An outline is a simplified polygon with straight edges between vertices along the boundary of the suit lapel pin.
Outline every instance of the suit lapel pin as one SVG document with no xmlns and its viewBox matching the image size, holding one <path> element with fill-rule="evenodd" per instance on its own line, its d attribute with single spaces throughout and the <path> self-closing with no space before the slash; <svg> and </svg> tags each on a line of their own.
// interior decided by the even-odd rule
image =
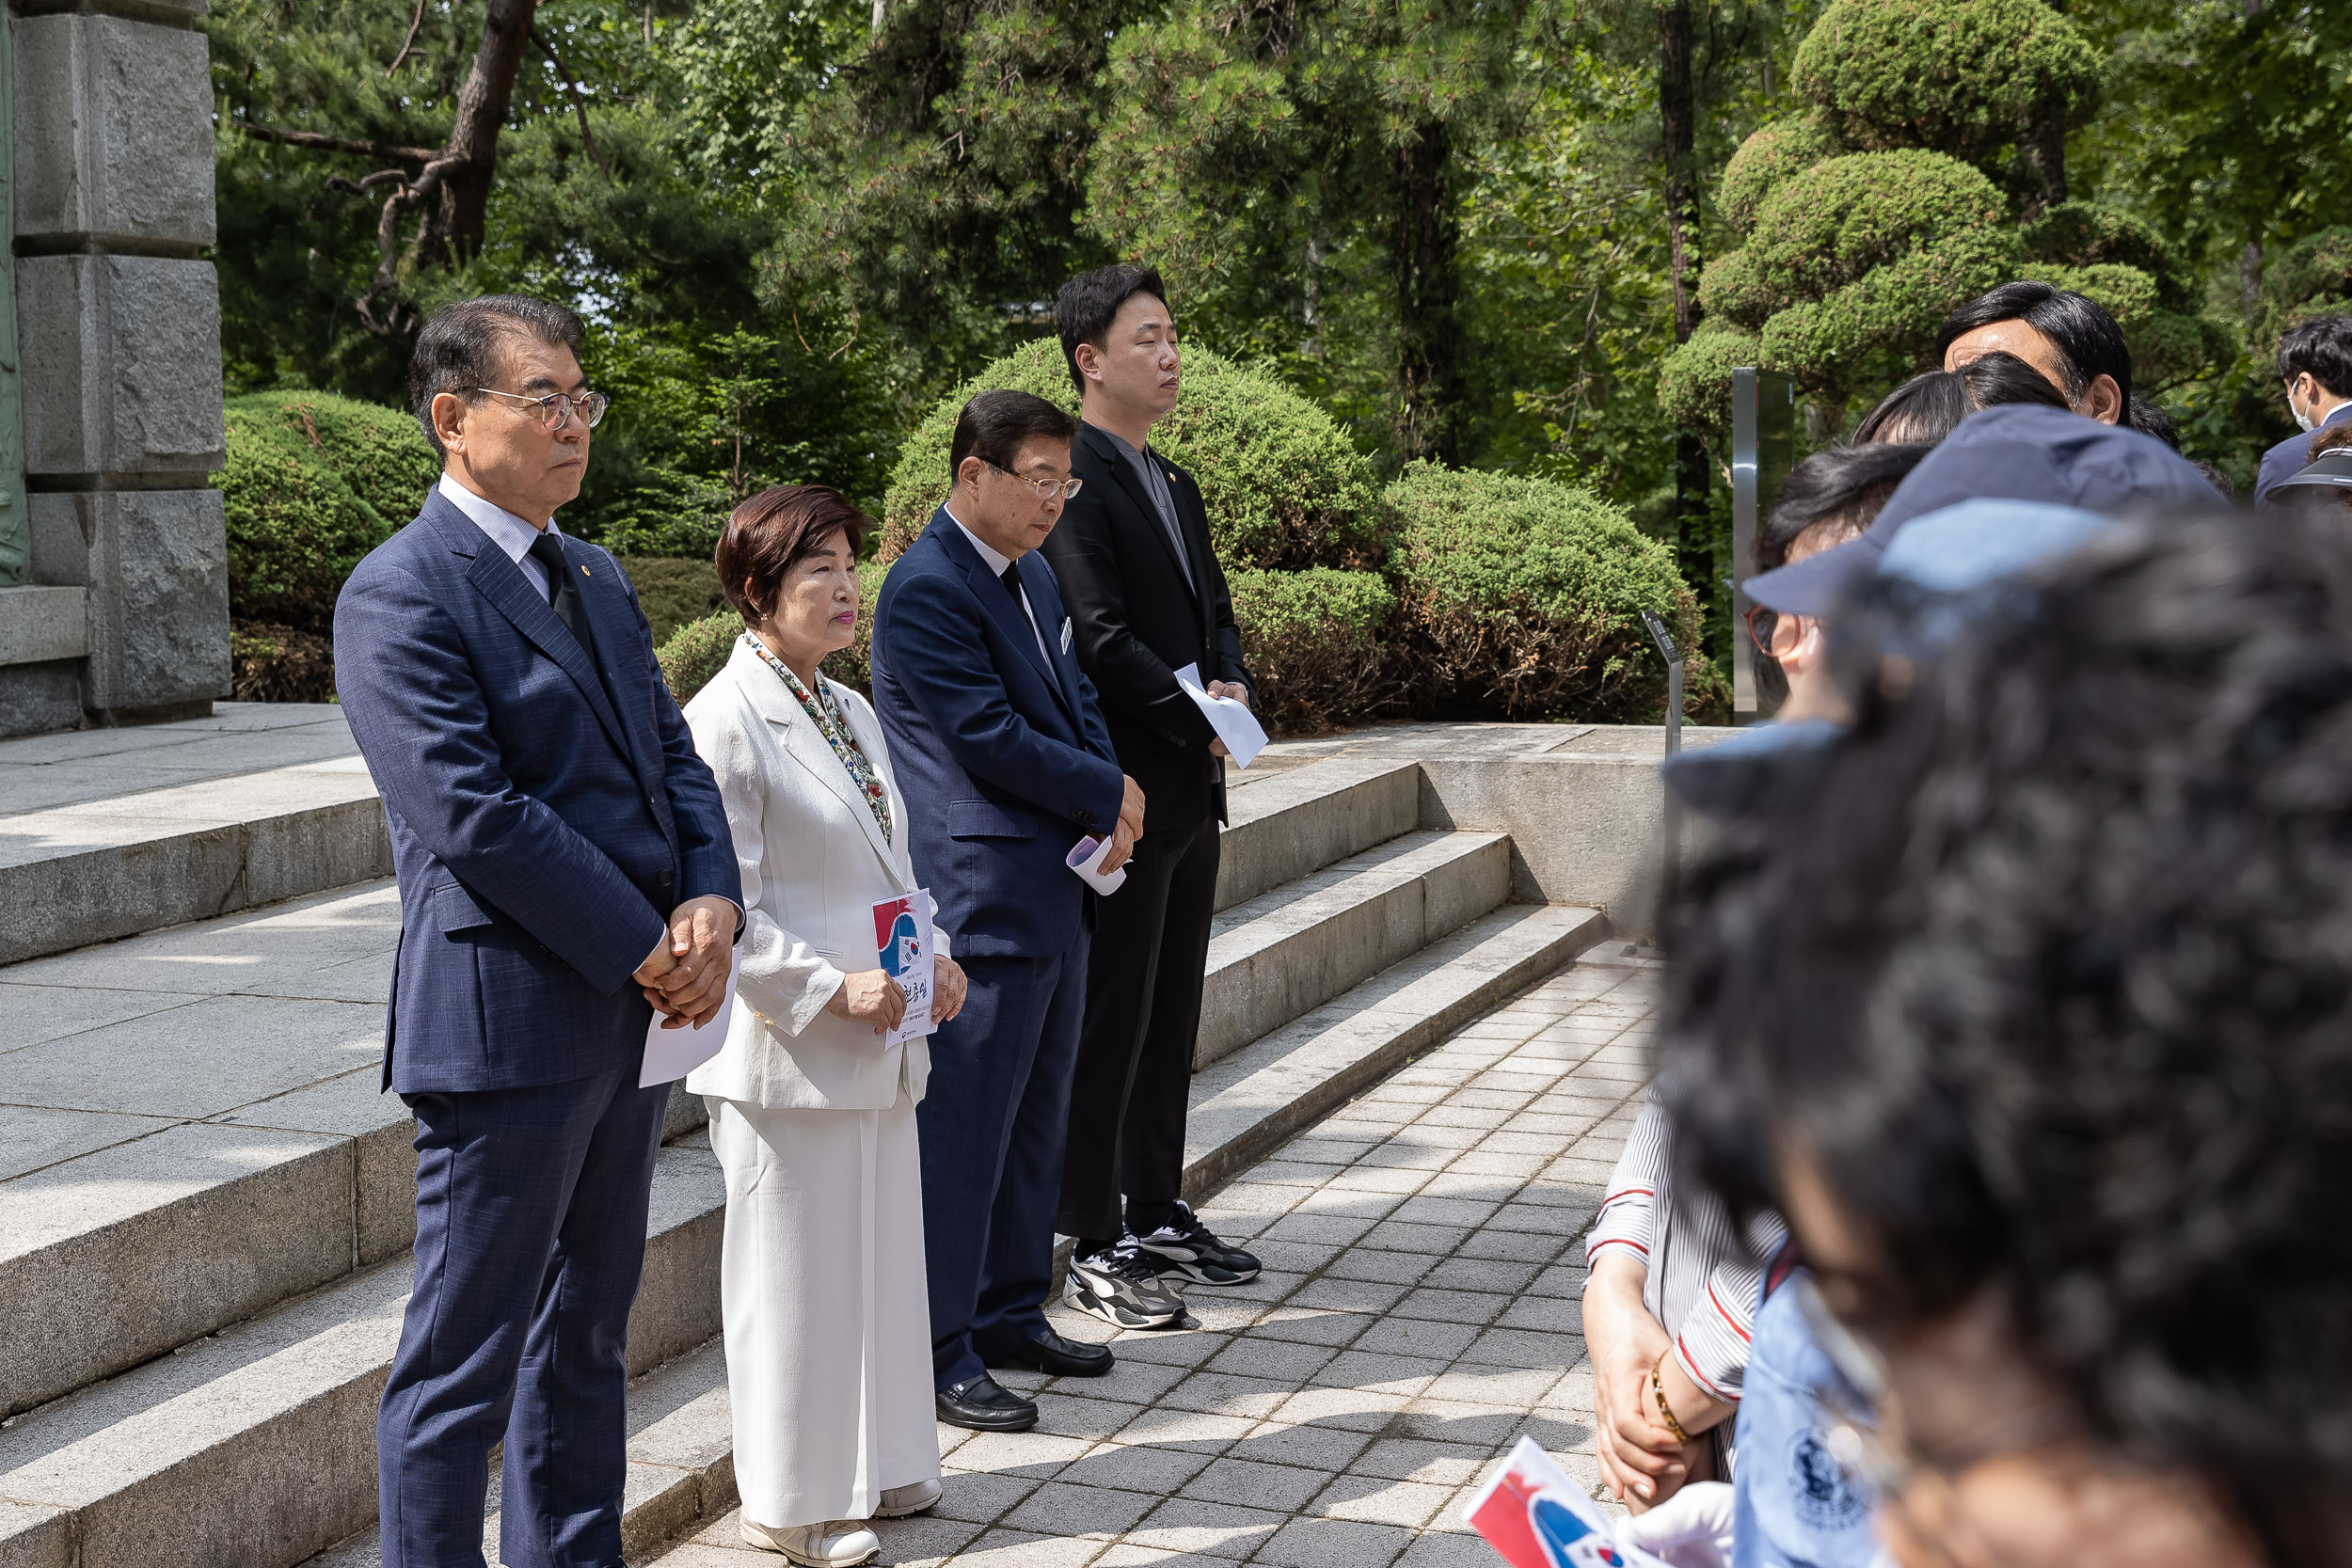
<svg viewBox="0 0 2352 1568">
<path fill-rule="evenodd" d="M 592 575 L 588 566 L 583 563 L 580 567 L 583 578 L 591 577 Z"/>
</svg>

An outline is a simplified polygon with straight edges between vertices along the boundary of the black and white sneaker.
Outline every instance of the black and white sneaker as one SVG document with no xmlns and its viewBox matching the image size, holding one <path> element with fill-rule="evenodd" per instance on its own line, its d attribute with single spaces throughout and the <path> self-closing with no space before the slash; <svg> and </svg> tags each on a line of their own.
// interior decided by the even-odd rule
<svg viewBox="0 0 2352 1568">
<path fill-rule="evenodd" d="M 1084 1257 L 1073 1255 L 1068 1269 L 1064 1300 L 1071 1307 L 1123 1329 L 1157 1329 L 1176 1324 L 1185 1317 L 1183 1298 L 1158 1277 L 1161 1271 L 1137 1251 L 1136 1238 L 1127 1235 L 1111 1246 Z"/>
<path fill-rule="evenodd" d="M 1225 1243 L 1200 1221 L 1187 1204 L 1179 1200 L 1169 1220 L 1148 1235 L 1133 1239 L 1147 1263 L 1153 1265 L 1162 1275 L 1178 1275 L 1192 1281 L 1212 1286 L 1234 1286 L 1257 1277 L 1261 1269 L 1260 1260 L 1251 1254 Z"/>
</svg>

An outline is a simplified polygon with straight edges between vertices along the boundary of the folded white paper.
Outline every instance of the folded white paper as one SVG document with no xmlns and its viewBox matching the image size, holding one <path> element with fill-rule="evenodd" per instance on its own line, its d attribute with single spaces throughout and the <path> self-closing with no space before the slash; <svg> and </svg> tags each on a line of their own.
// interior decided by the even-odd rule
<svg viewBox="0 0 2352 1568">
<path fill-rule="evenodd" d="M 1188 664 L 1173 672 L 1182 689 L 1199 706 L 1227 748 L 1237 767 L 1245 769 L 1267 743 L 1268 736 L 1248 706 L 1238 700 L 1210 696 L 1206 691 L 1196 664 Z"/>
<path fill-rule="evenodd" d="M 1125 881 L 1127 873 L 1124 865 L 1106 873 L 1102 870 L 1102 863 L 1109 851 L 1110 840 L 1089 836 L 1081 839 L 1073 848 L 1066 860 L 1068 866 L 1097 893 L 1105 895 L 1116 892 Z"/>
<path fill-rule="evenodd" d="M 879 966 L 897 982 L 905 995 L 906 1008 L 900 1025 L 883 1035 L 884 1050 L 911 1038 L 929 1036 L 937 1028 L 932 1019 L 935 970 L 930 895 L 919 888 L 913 895 L 875 903 L 872 907 Z"/>
<path fill-rule="evenodd" d="M 640 1088 L 675 1081 L 716 1055 L 725 1043 L 735 1006 L 738 969 L 731 958 L 723 999 L 714 1018 L 700 1027 L 663 1029 L 664 1015 L 657 1012 L 647 1030 L 639 1080 Z"/>
</svg>

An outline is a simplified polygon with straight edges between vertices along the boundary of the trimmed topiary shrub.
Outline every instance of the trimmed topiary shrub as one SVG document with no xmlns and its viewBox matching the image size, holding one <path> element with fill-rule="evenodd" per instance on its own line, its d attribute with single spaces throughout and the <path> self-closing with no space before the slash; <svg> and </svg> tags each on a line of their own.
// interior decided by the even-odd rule
<svg viewBox="0 0 2352 1568">
<path fill-rule="evenodd" d="M 1792 83 L 1799 95 L 1817 106 L 1830 130 L 1856 151 L 1930 148 L 1976 163 L 1989 159 L 2037 125 L 2080 126 L 2094 109 L 2101 77 L 2097 56 L 2076 28 L 2041 0 L 1836 0 L 1810 29 L 1797 55 Z"/>
<path fill-rule="evenodd" d="M 1290 736 L 1320 734 L 1344 722 L 1360 722 L 1395 705 L 1398 671 L 1388 657 L 1386 642 L 1397 607 L 1397 594 L 1377 573 L 1316 567 L 1292 573 L 1242 568 L 1227 575 L 1246 663 L 1256 682 L 1256 712 L 1270 733 Z"/>
<path fill-rule="evenodd" d="M 1661 614 L 1684 647 L 1697 647 L 1699 603 L 1677 572 L 1671 548 L 1640 533 L 1624 513 L 1585 491 L 1550 482 L 1416 464 L 1408 467 L 1384 493 L 1397 530 L 1389 562 L 1401 605 L 1395 648 L 1409 710 L 1427 716 L 1649 721 L 1663 709 L 1664 671 L 1638 614 L 1645 607 Z"/>
<path fill-rule="evenodd" d="M 2036 277 L 2084 293 L 2115 313 L 2134 352 L 2136 392 L 2150 396 L 2229 356 L 2233 334 L 2227 323 L 2193 314 L 2193 285 L 2143 222 L 2091 202 L 2058 202 L 2021 225 L 2013 206 L 2020 157 L 2046 158 L 2095 104 L 2098 58 L 2070 22 L 2040 0 L 1836 0 L 1805 36 L 1791 82 L 1810 112 L 1759 128 L 1732 157 L 1722 182 L 1721 209 L 1748 240 L 1707 267 L 1699 293 L 1708 316 L 1749 337 L 1750 360 L 1732 357 L 1742 344 L 1695 336 L 1666 357 L 1660 375 L 1661 403 L 1682 427 L 1725 434 L 1731 368 L 1741 361 L 1788 374 L 1831 415 L 1851 397 L 1919 369 L 1946 315 L 1967 299 L 2004 281 Z"/>
<path fill-rule="evenodd" d="M 1732 227 L 1743 232 L 1754 226 L 1766 197 L 1786 179 L 1846 150 L 1818 117 L 1808 116 L 1769 123 L 1749 136 L 1733 154 L 1721 177 L 1717 199 L 1719 212 Z"/>
<path fill-rule="evenodd" d="M 736 641 L 745 629 L 741 617 L 731 608 L 683 625 L 657 647 L 657 658 L 672 695 L 681 707 L 727 663 Z"/>
<path fill-rule="evenodd" d="M 232 399 L 226 404 L 227 462 L 210 482 L 224 494 L 236 696 L 246 700 L 328 700 L 332 695 L 330 636 L 334 605 L 345 578 L 365 554 L 412 518 L 441 466 L 412 420 L 396 410 L 312 391 L 271 391 Z"/>
<path fill-rule="evenodd" d="M 1364 566 L 1376 561 L 1381 544 L 1372 468 L 1328 415 L 1264 372 L 1234 363 L 1196 345 L 1184 349 L 1184 395 L 1177 408 L 1153 433 L 1153 447 L 1193 474 L 1200 484 L 1218 557 L 1228 570 Z M 971 397 L 983 390 L 1010 388 L 1044 397 L 1075 413 L 1078 404 L 1057 340 L 1041 339 L 997 361 L 935 404 L 905 445 L 885 501 L 881 556 L 894 560 L 921 531 L 950 488 L 948 455 L 955 419 Z"/>
<path fill-rule="evenodd" d="M 628 557 L 621 562 L 635 590 L 657 648 L 684 625 L 712 615 L 725 607 L 713 560 L 705 558 Z"/>
</svg>

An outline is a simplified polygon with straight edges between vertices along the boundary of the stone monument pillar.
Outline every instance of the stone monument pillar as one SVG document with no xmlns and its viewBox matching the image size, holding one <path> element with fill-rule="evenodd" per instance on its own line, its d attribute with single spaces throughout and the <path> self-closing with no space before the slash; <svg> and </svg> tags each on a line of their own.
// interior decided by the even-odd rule
<svg viewBox="0 0 2352 1568">
<path fill-rule="evenodd" d="M 13 277 L 0 268 L 0 736 L 201 715 L 230 689 L 229 612 L 222 498 L 205 480 L 225 459 L 215 270 L 200 254 L 215 239 L 213 108 L 206 40 L 194 26 L 206 0 L 13 0 L 1 47 L 0 91 L 8 95 L 5 212 L 12 220 Z"/>
</svg>

